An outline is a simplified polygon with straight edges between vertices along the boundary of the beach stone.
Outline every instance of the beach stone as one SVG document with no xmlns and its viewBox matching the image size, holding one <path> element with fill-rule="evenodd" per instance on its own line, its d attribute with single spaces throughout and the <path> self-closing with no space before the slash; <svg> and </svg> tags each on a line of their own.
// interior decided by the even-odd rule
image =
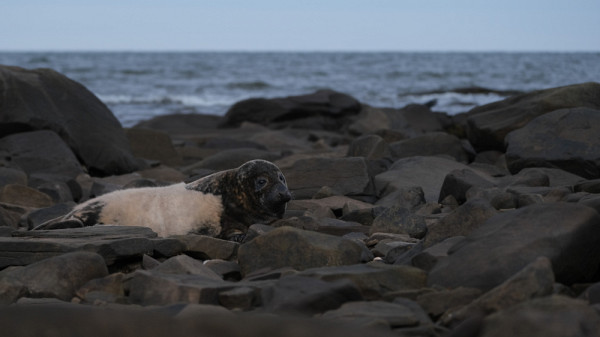
<svg viewBox="0 0 600 337">
<path fill-rule="evenodd" d="M 393 118 L 398 111 L 398 109 L 384 108 L 378 108 L 364 105 L 361 110 L 360 114 L 356 118 L 356 120 L 349 125 L 349 131 L 358 135 L 368 135 L 373 134 L 381 130 L 389 130 L 399 126 L 394 124 Z M 406 138 L 403 134 L 402 139 Z"/>
<path fill-rule="evenodd" d="M 92 93 L 80 84 L 53 70 L 44 68 L 31 70 L 8 66 L 0 66 L 0 95 L 6 98 L 2 104 L 0 127 L 3 136 L 13 133 L 34 130 L 51 130 L 61 137 L 92 174 L 105 175 L 131 172 L 142 168 L 142 164 L 131 154 L 128 141 L 119 122 L 109 109 Z M 48 146 L 43 143 L 38 143 L 39 147 Z M 53 150 L 49 153 L 57 153 Z M 48 165 L 46 169 L 53 167 Z"/>
<path fill-rule="evenodd" d="M 342 217 L 341 215 L 340 220 L 359 223 L 365 226 L 370 226 L 380 209 L 376 207 L 371 208 L 358 209 L 350 211 L 344 211 Z"/>
<path fill-rule="evenodd" d="M 317 232 L 338 236 L 343 236 L 347 234 L 354 233 L 369 233 L 371 227 L 363 225 L 359 223 L 346 221 L 334 218 L 321 218 L 317 220 L 318 225 Z"/>
<path fill-rule="evenodd" d="M 455 170 L 447 174 L 442 185 L 439 195 L 439 203 L 450 194 L 461 204 L 465 202 L 466 200 L 467 191 L 473 187 L 483 189 L 495 187 L 496 183 L 493 178 L 486 175 L 480 172 L 474 171 L 470 169 L 461 169 L 459 170 Z"/>
<path fill-rule="evenodd" d="M 0 153 L 5 157 L 9 157 L 12 164 L 17 166 L 30 176 L 38 173 L 49 174 L 55 176 L 60 177 L 64 180 L 75 177 L 84 172 L 77 158 L 71 149 L 67 145 L 55 132 L 47 130 L 40 130 L 13 134 L 0 139 Z"/>
<path fill-rule="evenodd" d="M 216 136 L 208 137 L 196 140 L 198 146 L 207 149 L 214 149 L 218 151 L 224 150 L 237 149 L 249 149 L 268 150 L 266 146 L 262 144 L 252 141 L 245 139 L 239 139 Z"/>
<path fill-rule="evenodd" d="M 151 269 L 155 272 L 170 274 L 182 274 L 197 275 L 216 280 L 222 280 L 221 276 L 217 274 L 211 269 L 206 266 L 200 261 L 186 255 L 177 255 L 166 260 L 159 265 Z"/>
<path fill-rule="evenodd" d="M 374 179 L 377 195 L 384 196 L 398 189 L 417 186 L 421 187 L 424 192 L 425 200 L 428 202 L 437 203 L 439 199 L 439 194 L 444 181 L 447 174 L 458 169 L 467 169 L 468 166 L 450 159 L 438 157 L 432 157 L 417 156 L 400 159 L 394 162 L 388 171 L 375 176 Z"/>
<path fill-rule="evenodd" d="M 362 195 L 367 191 L 371 181 L 367 164 L 364 158 L 356 157 L 349 157 L 347 158 L 318 158 L 302 159 L 297 161 L 290 167 L 281 167 L 288 183 L 289 188 L 297 199 L 305 199 L 310 198 L 324 186 L 328 186 L 337 191 L 343 195 Z"/>
<path fill-rule="evenodd" d="M 389 252 L 389 251 L 398 247 L 411 247 L 414 243 L 403 241 L 397 241 L 390 239 L 383 239 L 378 242 L 371 250 L 375 257 L 385 257 Z"/>
<path fill-rule="evenodd" d="M 0 191 L 0 202 L 18 205 L 23 207 L 40 208 L 52 206 L 54 203 L 48 195 L 37 190 L 23 185 L 14 184 L 4 185 Z"/>
<path fill-rule="evenodd" d="M 339 321 L 353 326 L 372 327 L 383 325 L 393 329 L 405 327 L 411 327 L 419 325 L 434 325 L 431 321 L 418 305 L 409 305 L 407 300 L 392 303 L 381 301 L 357 302 L 351 302 L 343 304 L 339 309 L 328 311 L 321 316 L 325 319 Z"/>
<path fill-rule="evenodd" d="M 25 214 L 31 210 L 31 208 L 21 206 L 7 203 L 0 203 L 0 225 L 10 227 L 14 229 L 20 227 L 20 221 Z"/>
<path fill-rule="evenodd" d="M 565 108 L 587 107 L 593 109 L 600 109 L 600 83 L 590 82 L 536 91 L 510 97 L 501 101 L 491 103 L 473 108 L 467 114 L 467 134 L 470 142 L 477 151 L 490 150 L 504 151 L 504 141 L 507 134 L 512 131 L 523 127 L 531 120 L 546 113 Z"/>
<path fill-rule="evenodd" d="M 210 269 L 218 275 L 223 279 L 229 281 L 239 281 L 241 278 L 241 270 L 239 264 L 236 262 L 217 259 L 203 261 L 205 266 Z"/>
<path fill-rule="evenodd" d="M 141 268 L 145 270 L 148 270 L 156 268 L 157 266 L 161 264 L 161 262 L 154 258 L 146 254 L 145 253 L 142 257 Z"/>
<path fill-rule="evenodd" d="M 28 180 L 28 176 L 23 170 L 15 168 L 7 167 L 0 167 L 0 188 L 6 185 L 11 184 L 27 185 Z M 0 153 L 2 150 L 0 148 Z"/>
<path fill-rule="evenodd" d="M 420 155 L 421 156 L 427 156 L 446 155 L 452 157 L 459 162 L 467 163 L 469 159 L 469 155 L 465 150 L 460 140 L 456 136 L 448 134 L 444 132 L 433 132 L 412 138 L 395 142 L 389 144 L 390 151 L 394 159 L 398 159 Z"/>
<path fill-rule="evenodd" d="M 594 283 L 585 289 L 583 293 L 580 294 L 579 299 L 585 300 L 590 304 L 592 305 L 600 303 L 600 283 Z"/>
<path fill-rule="evenodd" d="M 129 283 L 129 298 L 132 303 L 143 305 L 168 305 L 180 303 L 218 304 L 218 293 L 233 288 L 234 283 L 224 281 L 202 275 L 178 274 L 174 274 L 158 272 L 154 269 L 149 271 L 139 270 L 134 272 Z"/>
<path fill-rule="evenodd" d="M 20 231 L 13 233 L 13 237 L 0 237 L 0 269 L 10 266 L 24 266 L 48 258 L 71 252 L 84 250 L 98 253 L 103 257 L 107 266 L 116 267 L 122 263 L 126 264 L 134 260 L 140 260 L 144 254 L 151 254 L 153 250 L 153 243 L 149 238 L 156 238 L 156 234 L 146 227 L 116 226 L 103 225 L 78 228 L 48 230 Z"/>
<path fill-rule="evenodd" d="M 404 138 L 417 136 L 427 132 L 444 131 L 443 122 L 444 118 L 443 114 L 433 112 L 426 105 L 410 104 L 400 109 L 384 108 L 379 108 L 367 106 L 363 106 L 361 113 L 349 127 L 350 132 L 357 134 L 370 134 L 379 133 L 383 130 L 390 130 Z M 384 137 L 390 143 L 399 139 L 388 139 Z"/>
<path fill-rule="evenodd" d="M 186 247 L 184 243 L 179 240 L 172 238 L 155 238 L 151 240 L 153 244 L 153 256 L 157 258 L 167 257 L 165 258 L 176 256 L 181 254 L 185 251 Z"/>
<path fill-rule="evenodd" d="M 496 215 L 490 218 L 477 229 L 470 233 L 464 241 L 452 249 L 449 256 L 438 261 L 429 274 L 428 284 L 452 288 L 461 286 L 489 290 L 500 284 L 540 256 L 546 256 L 552 263 L 554 273 L 557 281 L 566 285 L 592 281 L 598 272 L 600 247 L 593 242 L 600 233 L 600 217 L 595 210 L 581 205 L 569 203 L 550 203 L 534 205 Z"/>
<path fill-rule="evenodd" d="M 49 297 L 56 298 L 66 301 L 70 301 L 75 295 L 77 289 L 92 279 L 108 276 L 108 271 L 103 258 L 99 254 L 88 252 L 73 252 L 43 260 L 21 268 L 7 270 L 0 273 L 0 288 L 5 287 L 7 280 L 11 287 L 23 287 L 24 291 L 17 293 L 19 297 L 24 295 L 30 297 Z M 8 298 L 3 295 L 1 303 L 8 304 L 14 302 L 17 298 L 13 297 L 15 293 L 8 290 Z"/>
<path fill-rule="evenodd" d="M 526 186 L 533 187 L 546 186 L 550 186 L 550 177 L 543 170 L 536 168 L 528 168 L 520 171 L 516 174 L 511 176 L 505 177 L 510 179 L 507 185 L 512 186 Z"/>
<path fill-rule="evenodd" d="M 493 207 L 498 210 L 509 209 L 513 209 L 518 207 L 518 196 L 506 190 L 506 188 L 499 188 L 495 187 L 489 188 L 481 188 L 474 186 L 467 191 L 465 195 L 467 201 L 478 199 L 486 200 Z"/>
<path fill-rule="evenodd" d="M 170 137 L 167 133 L 155 130 L 139 128 L 130 128 L 125 130 L 133 155 L 137 157 L 153 160 L 156 160 L 166 165 L 176 166 L 181 165 L 182 161 L 174 146 Z"/>
<path fill-rule="evenodd" d="M 453 289 L 443 289 L 436 291 L 425 293 L 417 296 L 416 301 L 431 317 L 435 318 L 439 317 L 450 309 L 466 306 L 476 299 L 482 294 L 481 290 L 473 288 L 458 287 Z"/>
<path fill-rule="evenodd" d="M 339 280 L 328 282 L 318 279 L 299 275 L 284 277 L 277 281 L 273 287 L 269 287 L 261 291 L 262 302 L 266 310 L 279 313 L 280 312 L 312 315 L 337 308 L 344 303 L 351 301 L 359 301 L 363 299 L 359 290 L 351 281 L 345 280 Z"/>
<path fill-rule="evenodd" d="M 397 206 L 393 206 L 385 210 L 378 216 L 374 219 L 370 230 L 370 234 L 381 232 L 403 234 L 408 234 L 412 237 L 417 238 L 422 238 L 427 231 L 427 227 L 424 217 L 416 214 L 398 204 Z"/>
<path fill-rule="evenodd" d="M 444 131 L 444 125 L 448 123 L 448 117 L 445 113 L 432 112 L 429 106 L 420 104 L 410 104 L 398 110 L 395 117 L 402 121 L 402 126 L 396 126 L 391 129 L 401 129 L 409 135 L 414 136 L 425 133 L 439 131 Z M 387 111 L 393 114 L 395 113 Z"/>
<path fill-rule="evenodd" d="M 556 167 L 588 179 L 600 178 L 600 99 L 598 99 L 598 110 L 589 108 L 576 108 L 555 110 L 533 119 L 523 127 L 509 133 L 506 137 L 507 148 L 506 153 L 507 164 L 510 171 L 514 174 L 527 167 Z"/>
<path fill-rule="evenodd" d="M 285 227 L 291 227 L 304 230 L 313 231 L 317 232 L 319 230 L 320 226 L 319 220 L 312 216 L 291 216 L 291 217 L 278 220 L 274 221 L 270 226 L 274 228 Z M 270 230 L 263 233 L 264 234 L 270 232 Z"/>
<path fill-rule="evenodd" d="M 416 209 L 426 203 L 425 194 L 421 186 L 401 186 L 394 188 L 393 192 L 385 195 L 385 197 L 379 199 L 375 204 L 379 206 L 391 207 L 394 206 L 400 206 L 412 210 Z"/>
<path fill-rule="evenodd" d="M 243 122 L 250 122 L 277 127 L 285 127 L 313 129 L 338 130 L 339 126 L 347 123 L 348 117 L 359 113 L 361 108 L 360 102 L 348 95 L 330 90 L 320 90 L 310 94 L 269 99 L 259 98 L 252 98 L 235 103 L 227 112 L 221 125 L 225 127 L 238 127 Z"/>
<path fill-rule="evenodd" d="M 94 303 L 93 299 L 99 294 L 106 294 L 105 298 L 110 297 L 110 303 L 115 302 L 118 300 L 124 301 L 125 295 L 125 291 L 124 282 L 126 278 L 125 274 L 119 272 L 113 273 L 101 278 L 96 278 L 89 281 L 76 290 L 76 296 L 88 303 Z"/>
<path fill-rule="evenodd" d="M 257 149 L 240 148 L 238 149 L 230 149 L 221 151 L 202 160 L 201 161 L 186 168 L 186 170 L 199 169 L 208 169 L 218 171 L 236 168 L 248 161 L 256 159 L 261 159 L 269 161 L 274 161 L 282 157 L 281 155 L 273 152 Z"/>
<path fill-rule="evenodd" d="M 243 242 L 248 242 L 258 236 L 263 235 L 273 230 L 275 227 L 271 225 L 255 224 L 254 224 L 249 227 Z M 286 220 L 288 219 L 283 219 Z"/>
<path fill-rule="evenodd" d="M 72 193 L 72 190 L 68 183 L 64 181 L 56 180 L 50 177 L 40 177 L 36 175 L 31 177 L 30 186 L 47 195 L 52 199 L 53 203 L 73 202 L 75 198 Z"/>
<path fill-rule="evenodd" d="M 572 194 L 572 187 L 568 186 L 560 187 L 537 187 L 517 186 L 506 188 L 506 191 L 512 194 L 516 197 L 517 201 L 523 200 L 523 197 L 526 196 L 536 195 L 542 198 L 542 201 L 546 203 L 559 202 L 565 200 L 568 196 Z M 522 207 L 519 203 L 517 207 Z"/>
<path fill-rule="evenodd" d="M 493 216 L 497 214 L 496 210 L 488 201 L 480 199 L 471 199 L 441 219 L 437 222 L 430 225 L 423 241 L 424 248 L 429 247 L 448 238 L 456 236 L 466 236 L 474 230 L 482 225 L 486 221 Z"/>
<path fill-rule="evenodd" d="M 426 248 L 422 245 L 419 247 L 423 247 L 423 251 L 411 251 L 413 256 L 406 256 L 410 261 L 413 266 L 420 268 L 426 271 L 430 271 L 440 259 L 447 257 L 452 248 L 456 245 L 461 243 L 466 238 L 463 236 L 452 236 L 441 241 Z M 398 259 L 399 260 L 393 263 L 402 264 L 403 259 Z"/>
<path fill-rule="evenodd" d="M 368 255 L 364 248 L 354 241 L 330 235 L 288 227 L 280 227 L 261 236 L 257 237 L 253 240 L 240 246 L 238 253 L 238 259 L 243 275 L 265 268 L 273 269 L 288 266 L 298 270 L 302 270 L 314 267 L 348 265 L 362 262 Z"/>
<path fill-rule="evenodd" d="M 574 185 L 574 192 L 584 192 L 598 194 L 600 193 L 600 179 L 594 179 L 592 180 L 587 180 L 579 182 Z"/>
<path fill-rule="evenodd" d="M 34 210 L 30 212 L 26 215 L 27 228 L 30 229 L 34 228 L 49 220 L 54 219 L 58 217 L 66 214 L 72 209 L 75 204 L 72 202 L 70 203 L 61 203 L 53 205 L 49 207 L 41 208 Z"/>
<path fill-rule="evenodd" d="M 135 125 L 134 128 L 150 129 L 160 131 L 172 135 L 195 135 L 200 134 L 208 130 L 214 131 L 222 120 L 222 116 L 209 114 L 193 113 L 191 114 L 179 113 L 156 116 L 147 120 L 142 121 Z"/>
<path fill-rule="evenodd" d="M 236 256 L 240 244 L 236 242 L 201 235 L 187 234 L 189 235 L 175 236 L 170 237 L 183 243 L 185 254 L 201 260 L 214 259 L 230 260 Z"/>
<path fill-rule="evenodd" d="M 139 171 L 138 172 L 142 178 L 133 181 L 125 185 L 124 188 L 130 188 L 134 184 L 139 183 L 141 179 L 142 181 L 140 182 L 146 186 L 152 186 L 152 184 L 148 184 L 147 181 L 142 180 L 148 180 L 153 181 L 155 186 L 166 185 L 180 182 L 185 181 L 188 176 L 179 170 L 163 165 L 159 165 L 159 166 Z"/>
<path fill-rule="evenodd" d="M 423 270 L 409 266 L 397 266 L 380 263 L 369 263 L 367 264 L 359 264 L 340 266 L 312 268 L 301 271 L 298 275 L 316 278 L 330 282 L 338 280 L 350 280 L 359 288 L 361 293 L 365 300 L 374 300 L 379 299 L 387 293 L 397 291 L 420 289 L 426 286 L 426 281 L 427 275 Z"/>
<path fill-rule="evenodd" d="M 600 214 L 600 195 L 589 195 L 589 196 L 581 198 L 578 202 L 579 203 L 594 209 Z"/>
<path fill-rule="evenodd" d="M 308 317 L 300 317 L 278 316 L 276 320 L 272 315 L 262 315 L 254 313 L 232 313 L 222 307 L 211 305 L 192 304 L 176 305 L 160 310 L 153 308 L 132 308 L 124 306 L 96 306 L 65 303 L 50 303 L 46 305 L 30 305 L 22 304 L 9 307 L 5 306 L 0 307 L 0 324 L 3 328 L 3 335 L 14 337 L 37 336 L 45 336 L 51 331 L 57 336 L 85 336 L 89 337 L 112 336 L 128 337 L 141 336 L 169 337 L 173 336 L 186 337 L 212 337 L 216 336 L 229 337 L 262 337 L 266 336 L 275 337 L 304 336 L 321 337 L 387 337 L 398 336 L 387 330 L 367 329 L 355 327 L 349 327 L 339 323 L 325 322 Z"/>
<path fill-rule="evenodd" d="M 370 209 L 374 207 L 372 204 L 358 200 L 345 196 L 335 195 L 317 199 L 293 200 L 289 202 L 297 206 L 303 207 L 306 209 L 310 209 L 314 207 L 325 207 L 329 209 L 334 213 L 341 214 L 343 215 L 351 211 L 357 210 Z M 288 203 L 288 208 L 290 205 Z"/>
<path fill-rule="evenodd" d="M 542 256 L 538 258 L 498 286 L 492 289 L 465 306 L 459 309 L 451 309 L 445 313 L 441 320 L 446 325 L 450 325 L 481 313 L 488 315 L 508 308 L 531 299 L 550 295 L 553 291 L 554 279 L 551 262 L 548 258 Z"/>
<path fill-rule="evenodd" d="M 312 144 L 308 141 L 308 137 L 304 134 L 296 133 L 305 130 L 290 129 L 276 130 L 266 129 L 263 131 L 257 132 L 250 136 L 247 141 L 250 141 L 257 146 L 273 152 L 286 153 L 295 153 L 308 151 L 312 149 Z"/>
<path fill-rule="evenodd" d="M 13 232 L 15 231 L 15 228 L 11 227 L 13 226 L 0 225 L 0 237 L 11 237 Z M 2 216 L 1 211 L 2 213 L 2 208 L 0 208 L 0 224 L 2 221 Z"/>
<path fill-rule="evenodd" d="M 371 134 L 372 135 L 367 135 L 356 138 L 350 145 L 347 155 L 349 157 L 364 157 L 368 159 L 379 159 L 383 158 L 390 157 L 391 153 L 388 144 L 381 137 L 377 135 Z"/>
<path fill-rule="evenodd" d="M 218 295 L 218 300 L 221 305 L 226 308 L 230 310 L 249 310 L 256 306 L 260 304 L 259 292 L 257 289 L 250 287 L 245 287 L 237 287 L 230 290 L 221 291 Z"/>
<path fill-rule="evenodd" d="M 489 316 L 484 320 L 480 335 L 481 337 L 512 336 L 516 337 L 535 336 L 561 337 L 566 336 L 579 336 L 586 337 L 597 336 L 600 329 L 600 318 L 595 310 L 583 301 L 559 295 L 554 295 L 525 302 L 508 309 Z"/>
</svg>

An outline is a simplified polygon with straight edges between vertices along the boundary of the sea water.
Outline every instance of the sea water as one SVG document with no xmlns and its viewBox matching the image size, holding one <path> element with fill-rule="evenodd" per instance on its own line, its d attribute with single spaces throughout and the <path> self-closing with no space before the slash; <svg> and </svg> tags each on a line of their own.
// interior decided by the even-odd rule
<svg viewBox="0 0 600 337">
<path fill-rule="evenodd" d="M 378 107 L 400 108 L 410 103 L 431 104 L 432 110 L 452 114 L 465 112 L 476 106 L 505 98 L 510 94 L 591 81 L 600 82 L 600 53 L 449 53 L 375 52 L 356 53 L 344 52 L 92 52 L 0 52 L 0 64 L 31 68 L 51 68 L 83 84 L 103 101 L 126 127 L 158 115 L 177 113 L 204 113 L 222 115 L 237 101 L 254 97 L 267 98 L 306 94 L 326 88 L 349 94 L 365 104 Z"/>
</svg>

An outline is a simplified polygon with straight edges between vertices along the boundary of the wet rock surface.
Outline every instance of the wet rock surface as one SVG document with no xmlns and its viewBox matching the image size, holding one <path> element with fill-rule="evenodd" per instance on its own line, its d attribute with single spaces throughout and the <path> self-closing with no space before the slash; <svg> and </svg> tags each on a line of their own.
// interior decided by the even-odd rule
<svg viewBox="0 0 600 337">
<path fill-rule="evenodd" d="M 19 98 L 32 93 L 25 83 L 33 83 L 47 93 L 26 104 L 0 105 L 3 120 L 0 124 L 0 322 L 2 333 L 10 336 L 81 335 L 226 336 L 519 336 L 598 336 L 600 321 L 598 310 L 600 282 L 600 191 L 598 177 L 598 83 L 589 83 L 522 94 L 454 117 L 431 112 L 427 106 L 413 105 L 400 109 L 369 107 L 344 94 L 329 90 L 294 97 L 247 100 L 234 105 L 226 117 L 182 114 L 158 117 L 125 131 L 113 122 L 114 117 L 91 93 L 58 73 L 0 67 L 10 91 Z M 240 243 L 194 234 L 161 238 L 146 227 L 98 226 L 38 231 L 28 229 L 68 211 L 73 205 L 116 189 L 157 186 L 194 179 L 260 157 L 273 161 L 284 172 L 293 195 L 283 219 L 269 224 L 254 224 Z M 114 142 L 97 144 L 99 117 L 79 113 L 77 125 L 89 134 L 76 136 L 65 121 L 77 106 L 101 114 L 115 134 Z M 43 123 L 35 119 L 43 102 L 58 100 L 51 81 L 60 81 L 67 95 Z M 107 151 L 96 157 L 87 156 L 100 148 Z"/>
</svg>

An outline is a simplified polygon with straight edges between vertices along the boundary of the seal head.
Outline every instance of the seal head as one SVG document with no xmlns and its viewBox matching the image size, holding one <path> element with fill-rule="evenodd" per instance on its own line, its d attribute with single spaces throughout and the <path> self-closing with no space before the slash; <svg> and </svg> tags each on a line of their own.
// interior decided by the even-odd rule
<svg viewBox="0 0 600 337">
<path fill-rule="evenodd" d="M 186 188 L 222 196 L 223 209 L 221 220 L 222 231 L 220 237 L 232 240 L 234 236 L 245 233 L 250 225 L 257 223 L 266 224 L 283 217 L 287 202 L 292 199 L 284 176 L 277 166 L 270 162 L 263 160 L 252 160 L 235 169 L 219 172 L 188 184 Z"/>
</svg>

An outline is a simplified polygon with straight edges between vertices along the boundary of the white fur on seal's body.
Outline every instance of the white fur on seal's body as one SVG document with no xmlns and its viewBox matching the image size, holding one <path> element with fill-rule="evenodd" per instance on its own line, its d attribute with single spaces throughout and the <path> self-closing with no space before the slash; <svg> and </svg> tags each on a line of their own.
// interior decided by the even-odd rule
<svg viewBox="0 0 600 337">
<path fill-rule="evenodd" d="M 220 220 L 223 210 L 222 197 L 197 191 L 186 189 L 184 182 L 173 185 L 162 187 L 155 187 L 135 188 L 115 191 L 90 200 L 79 205 L 62 219 L 67 220 L 75 218 L 93 203 L 97 203 L 101 208 L 97 223 L 130 226 L 142 226 L 149 227 L 160 236 L 183 235 L 193 232 L 201 232 L 214 236 L 218 235 L 221 230 Z"/>
</svg>

